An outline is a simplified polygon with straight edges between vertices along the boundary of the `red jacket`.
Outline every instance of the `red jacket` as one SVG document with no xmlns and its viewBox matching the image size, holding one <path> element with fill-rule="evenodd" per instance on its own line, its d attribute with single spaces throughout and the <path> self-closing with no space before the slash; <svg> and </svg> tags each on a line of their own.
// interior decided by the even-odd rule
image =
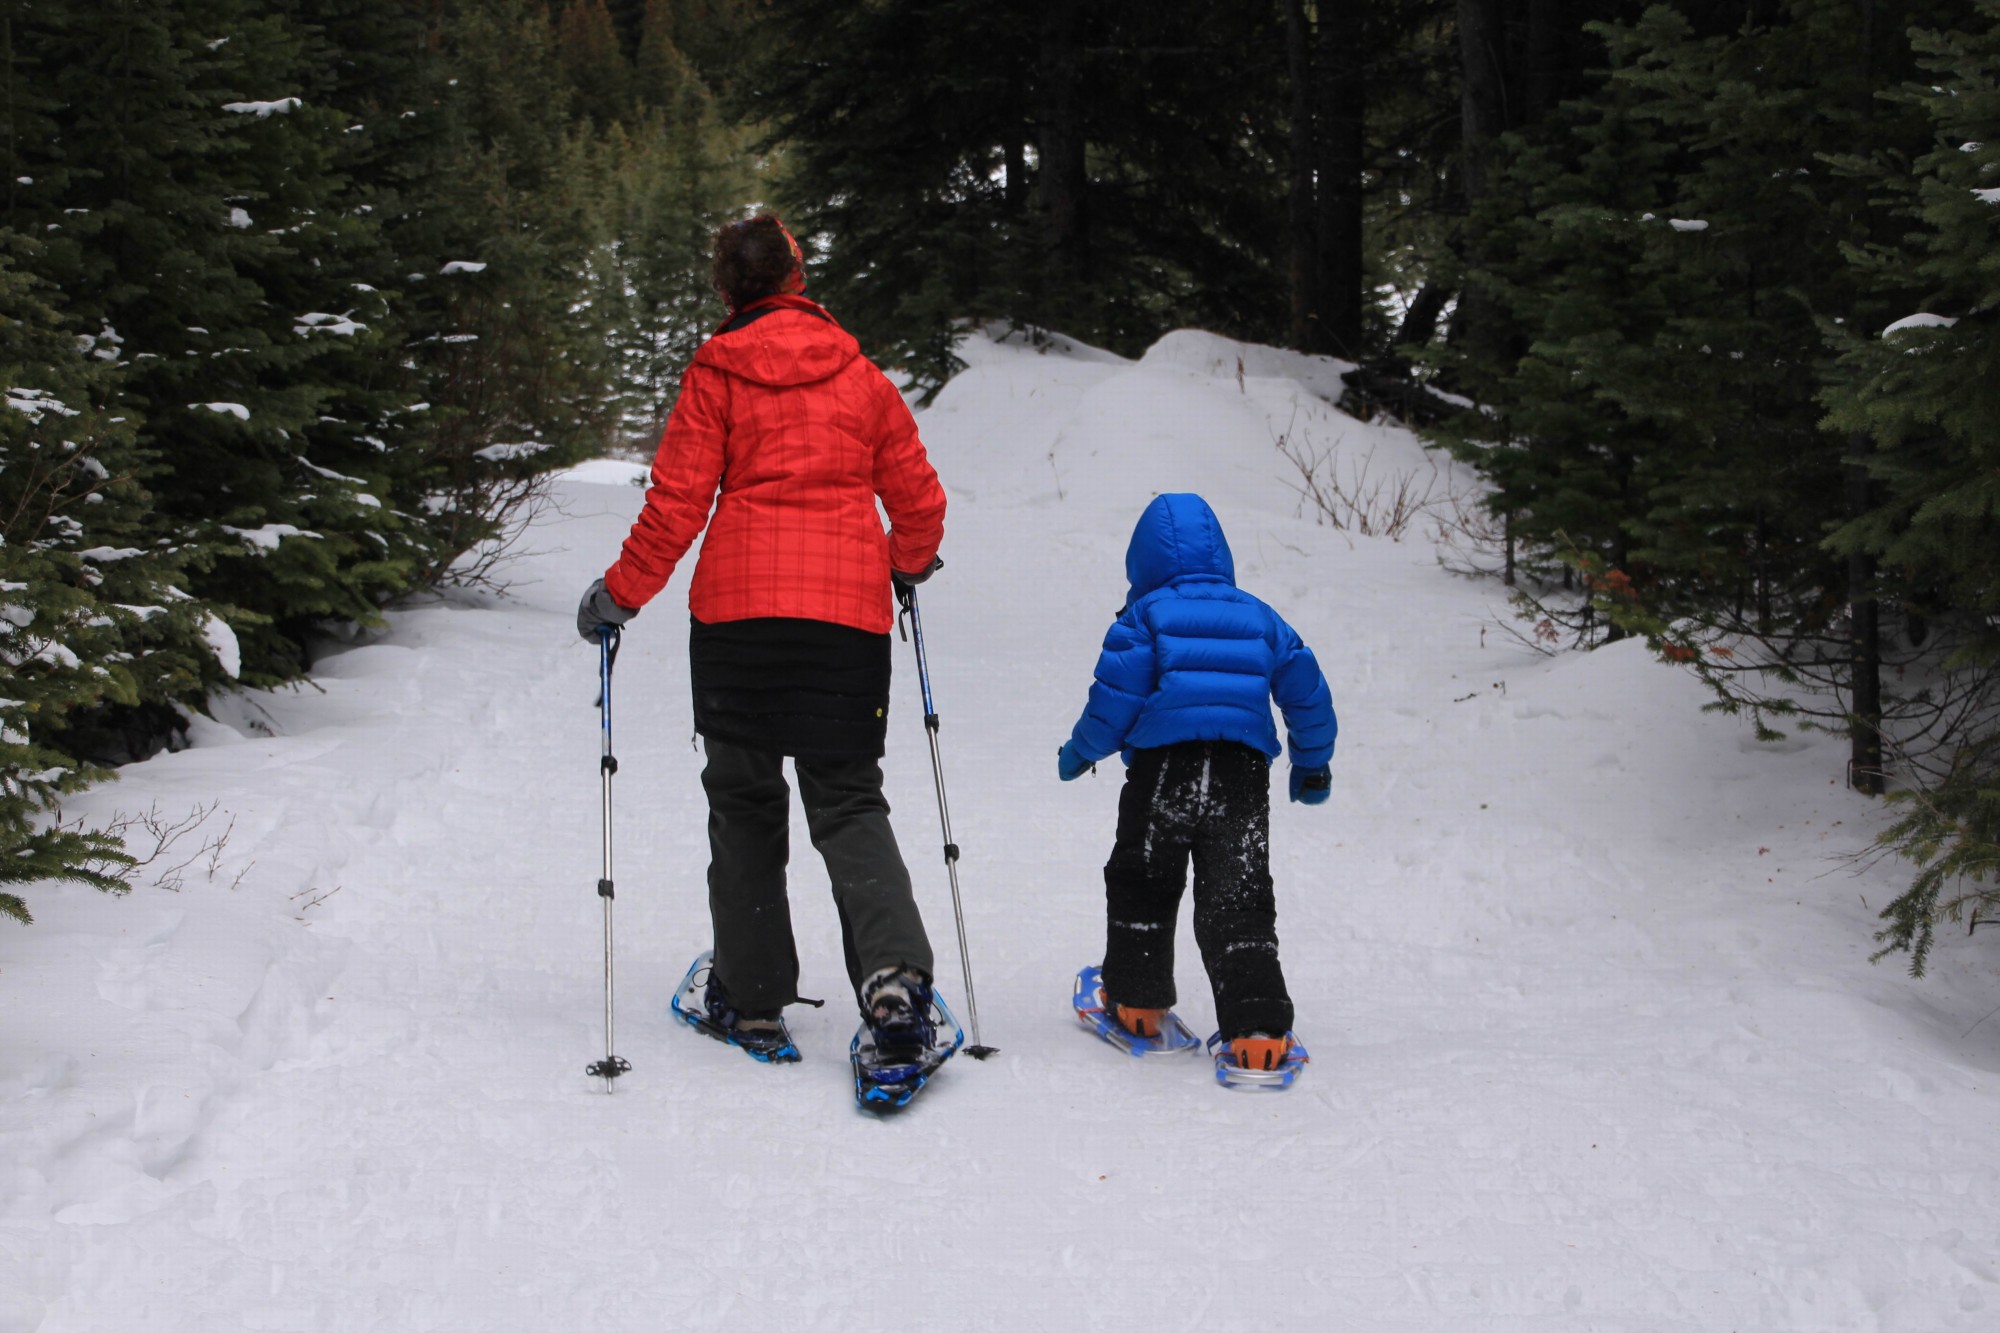
<svg viewBox="0 0 2000 1333">
<path fill-rule="evenodd" d="M 755 302 L 737 315 L 758 314 L 753 322 L 710 338 L 688 368 L 653 465 L 651 488 L 618 560 L 605 574 L 605 587 L 619 604 L 637 609 L 657 595 L 706 521 L 707 531 L 690 588 L 690 611 L 705 624 L 771 616 L 805 618 L 886 634 L 894 621 L 890 569 L 916 573 L 929 567 L 942 540 L 945 497 L 902 396 L 817 303 L 795 295 Z M 878 495 L 891 523 L 886 535 L 875 505 Z"/>
</svg>

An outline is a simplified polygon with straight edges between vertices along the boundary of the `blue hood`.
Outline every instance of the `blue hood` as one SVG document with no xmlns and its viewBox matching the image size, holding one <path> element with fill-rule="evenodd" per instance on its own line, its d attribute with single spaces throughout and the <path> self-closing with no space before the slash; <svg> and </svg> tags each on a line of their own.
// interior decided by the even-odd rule
<svg viewBox="0 0 2000 1333">
<path fill-rule="evenodd" d="M 1127 605 L 1175 581 L 1194 575 L 1234 585 L 1233 558 L 1217 517 L 1204 499 L 1190 492 L 1157 495 L 1140 517 L 1128 547 L 1126 569 L 1130 586 Z"/>
</svg>

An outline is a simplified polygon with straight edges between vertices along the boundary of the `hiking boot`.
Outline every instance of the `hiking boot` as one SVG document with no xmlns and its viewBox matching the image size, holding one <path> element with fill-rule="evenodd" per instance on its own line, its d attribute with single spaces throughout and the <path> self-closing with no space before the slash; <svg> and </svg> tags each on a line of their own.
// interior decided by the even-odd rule
<svg viewBox="0 0 2000 1333">
<path fill-rule="evenodd" d="M 1274 1037 L 1259 1033 L 1251 1033 L 1231 1039 L 1230 1048 L 1236 1064 L 1246 1070 L 1269 1071 L 1278 1069 L 1283 1062 L 1290 1048 L 1289 1036 Z"/>
<path fill-rule="evenodd" d="M 780 1010 L 748 1012 L 736 1009 L 723 985 L 711 970 L 703 995 L 703 1010 L 709 1022 L 716 1028 L 731 1035 L 751 1050 L 776 1049 L 790 1044 L 790 1038 Z"/>
<path fill-rule="evenodd" d="M 937 1041 L 931 981 L 919 970 L 905 966 L 877 970 L 862 985 L 862 1014 L 877 1052 L 919 1052 L 931 1049 Z"/>
<path fill-rule="evenodd" d="M 1117 1003 L 1114 1007 L 1114 1019 L 1126 1031 L 1141 1038 L 1156 1039 L 1161 1035 L 1162 1026 L 1170 1010 L 1164 1007 L 1158 1008 L 1129 1006 Z"/>
</svg>

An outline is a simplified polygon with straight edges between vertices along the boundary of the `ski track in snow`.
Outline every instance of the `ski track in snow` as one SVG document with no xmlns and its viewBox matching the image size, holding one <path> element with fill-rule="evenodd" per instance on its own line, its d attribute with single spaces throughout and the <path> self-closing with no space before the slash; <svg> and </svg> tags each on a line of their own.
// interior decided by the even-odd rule
<svg viewBox="0 0 2000 1333">
<path fill-rule="evenodd" d="M 853 1023 L 824 875 L 795 816 L 793 904 L 807 991 L 830 1002 L 792 1015 L 804 1064 L 766 1068 L 668 1021 L 667 994 L 706 939 L 704 811 L 688 717 L 683 569 L 627 633 L 615 680 L 618 1050 L 634 1067 L 609 1097 L 582 1069 L 603 1052 L 595 653 L 572 633 L 573 598 L 612 557 L 642 495 L 602 464 L 579 474 L 508 599 L 451 598 L 393 613 L 389 630 L 324 657 L 310 687 L 222 701 L 189 750 L 134 766 L 69 813 L 219 805 L 206 834 L 233 820 L 215 874 L 113 900 L 78 886 L 32 885 L 36 925 L 0 936 L 0 1331 L 843 1329 L 911 1322 L 956 1329 L 1981 1330 L 2000 1317 L 2000 1195 L 1990 1111 L 2000 1059 L 2000 975 L 1984 942 L 1943 938 L 1928 981 L 1867 961 L 1874 913 L 1903 883 L 1898 866 L 1851 867 L 1882 816 L 1839 784 L 1841 744 L 1819 736 L 1763 747 L 1635 645 L 1546 659 L 1482 628 L 1507 614 L 1498 589 L 1442 573 L 1429 541 L 1350 540 L 1304 514 L 1277 433 L 1391 470 L 1429 468 L 1409 436 L 1338 414 L 1329 363 L 1177 333 L 1139 362 L 970 340 L 970 366 L 920 418 L 951 499 L 944 569 L 922 598 L 982 1026 L 993 1060 L 954 1059 L 908 1113 L 882 1121 L 853 1110 L 845 1050 Z M 1102 950 L 1101 878 L 1122 767 L 1058 785 L 1052 756 L 1081 706 L 1102 632 L 1123 599 L 1123 545 L 1150 495 L 1177 488 L 1207 495 L 1233 541 L 1240 583 L 1275 604 L 1321 657 L 1343 722 L 1329 806 L 1273 805 L 1281 948 L 1313 1063 L 1286 1095 L 1220 1090 L 1204 1059 L 1136 1062 L 1089 1037 L 1069 1012 L 1070 978 Z M 951 999 L 966 1018 L 912 657 L 899 643 L 887 784 Z M 1182 909 L 1179 1011 L 1204 1035 L 1214 1016 Z"/>
</svg>

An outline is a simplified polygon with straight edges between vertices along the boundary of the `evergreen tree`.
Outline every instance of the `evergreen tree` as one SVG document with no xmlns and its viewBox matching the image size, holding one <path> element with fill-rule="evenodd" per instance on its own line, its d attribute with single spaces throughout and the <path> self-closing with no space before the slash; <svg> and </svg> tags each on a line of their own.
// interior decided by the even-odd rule
<svg viewBox="0 0 2000 1333">
<path fill-rule="evenodd" d="M 774 0 L 756 31 L 757 70 L 736 101 L 737 114 L 769 126 L 765 147 L 783 152 L 788 218 L 820 242 L 812 280 L 869 348 L 934 388 L 954 367 L 955 320 L 997 318 L 1064 331 L 1134 354 L 1175 323 L 1194 323 L 1237 335 L 1280 337 L 1285 327 L 1285 123 L 1265 89 L 1283 85 L 1282 16 L 1264 6 L 1204 7 L 1188 13 L 1163 37 L 1153 8 L 1126 3 L 1081 7 L 1028 0 L 961 2 Z"/>
<path fill-rule="evenodd" d="M 1587 559 L 1629 577 L 1647 503 L 1647 457 L 1659 443 L 1656 430 L 1600 387 L 1607 379 L 1641 380 L 1675 300 L 1666 274 L 1645 272 L 1650 229 L 1675 189 L 1675 151 L 1655 138 L 1614 84 L 1597 98 L 1564 109 L 1541 134 L 1511 133 L 1490 149 L 1495 176 L 1506 186 L 1484 197 L 1470 216 L 1484 264 L 1473 276 L 1494 315 L 1522 331 L 1526 349 L 1516 360 L 1497 356 L 1485 341 L 1456 339 L 1434 356 L 1454 381 L 1474 394 L 1482 408 L 1442 423 L 1435 435 L 1494 482 L 1490 502 L 1507 535 L 1506 580 L 1514 585 L 1519 565 L 1536 582 L 1564 576 L 1563 559 Z M 1599 621 L 1586 598 L 1576 620 L 1543 598 L 1530 598 L 1542 638 L 1554 640 L 1566 629 L 1590 639 L 1622 632 Z"/>
<path fill-rule="evenodd" d="M 631 67 L 622 51 L 619 34 L 604 0 L 569 0 L 560 12 L 556 34 L 556 51 L 561 68 L 570 85 L 576 110 L 602 127 L 628 117 L 632 111 Z"/>
<path fill-rule="evenodd" d="M 380 353 L 366 327 L 375 302 L 355 283 L 357 267 L 373 275 L 374 221 L 342 210 L 334 143 L 345 127 L 338 112 L 303 101 L 304 43 L 283 15 L 220 2 L 130 14 L 117 42 L 103 43 L 97 23 L 41 31 L 37 56 L 58 104 L 58 136 L 27 151 L 68 174 L 46 269 L 63 292 L 66 312 L 120 372 L 121 390 L 140 407 L 140 441 L 150 455 L 149 481 L 163 526 L 194 549 L 194 592 L 223 606 L 242 636 L 248 681 L 280 680 L 299 669 L 303 627 L 326 618 L 367 620 L 408 574 L 383 556 L 382 528 L 395 522 L 365 480 L 306 459 L 310 438 L 337 399 Z"/>
<path fill-rule="evenodd" d="M 1493 258 L 1481 279 L 1526 338 L 1520 361 L 1461 356 L 1455 366 L 1520 442 L 1488 459 L 1501 486 L 1494 502 L 1522 541 L 1590 563 L 1594 579 L 1616 571 L 1618 596 L 1592 608 L 1703 671 L 1729 707 L 1749 707 L 1759 719 L 1804 707 L 1831 723 L 1848 723 L 1853 650 L 1843 613 L 1852 599 L 1848 567 L 1819 544 L 1846 507 L 1846 441 L 1821 427 L 1815 395 L 1828 364 L 1819 318 L 1858 309 L 1842 255 L 1878 222 L 1864 192 L 1827 166 L 1827 156 L 1908 131 L 1872 108 L 1873 80 L 1898 59 L 1892 24 L 1858 28 L 1840 5 L 1797 0 L 1774 25 L 1703 33 L 1678 11 L 1656 6 L 1631 26 L 1601 26 L 1615 70 L 1602 92 L 1563 112 L 1550 135 L 1504 170 L 1498 198 L 1539 191 L 1535 223 L 1511 230 L 1485 213 L 1482 245 Z M 1756 684 L 1766 674 L 1836 692 L 1826 704 Z M 1472 419 L 1458 433 L 1478 439 L 1483 427 Z"/>
<path fill-rule="evenodd" d="M 1883 837 L 1919 866 L 1912 887 L 1885 910 L 1884 950 L 1908 950 L 1913 972 L 1922 973 L 1940 920 L 1970 911 L 1973 926 L 1992 919 L 2000 900 L 2000 640 L 2000 375 L 2000 285 L 1990 260 L 2000 238 L 2000 0 L 1979 0 L 1956 27 L 1917 35 L 1923 78 L 1898 90 L 1895 102 L 1920 114 L 1932 131 L 1928 152 L 1876 159 L 1867 174 L 1887 196 L 1901 201 L 1908 226 L 1902 235 L 1856 253 L 1857 265 L 1879 298 L 1876 318 L 1834 326 L 1842 364 L 1826 395 L 1834 428 L 1866 434 L 1879 504 L 1835 533 L 1834 550 L 1866 552 L 1883 570 L 1883 597 L 1913 620 L 1910 636 L 1928 645 L 1935 668 L 1921 677 L 1939 707 L 1931 735 L 1908 737 L 1902 752 L 1914 781 L 1899 797 L 1903 814 Z"/>
<path fill-rule="evenodd" d="M 148 495 L 135 479 L 139 457 L 136 423 L 115 399 L 115 373 L 107 362 L 81 355 L 42 285 L 23 269 L 40 258 L 37 241 L 0 229 L 0 566 L 0 845 L 0 914 L 29 922 L 28 904 L 12 889 L 42 879 L 72 879 L 117 892 L 125 887 L 120 871 L 131 862 L 114 836 L 60 820 L 61 798 L 107 775 L 67 743 L 75 719 L 106 704 L 189 696 L 203 678 L 209 651 L 202 643 L 207 614 L 178 587 L 185 554 L 152 540 Z"/>
</svg>

